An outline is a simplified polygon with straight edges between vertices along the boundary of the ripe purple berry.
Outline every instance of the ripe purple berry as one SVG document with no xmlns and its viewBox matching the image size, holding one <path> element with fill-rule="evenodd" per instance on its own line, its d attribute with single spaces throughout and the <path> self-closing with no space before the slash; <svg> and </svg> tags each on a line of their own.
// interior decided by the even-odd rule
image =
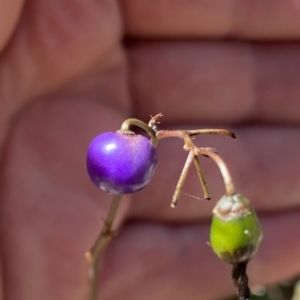
<svg viewBox="0 0 300 300">
<path fill-rule="evenodd" d="M 126 194 L 133 193 L 142 189 L 149 183 L 154 174 L 157 164 L 157 155 L 156 150 L 148 138 L 139 135 L 129 134 L 125 134 L 118 132 L 108 132 L 99 135 L 92 141 L 89 147 L 87 155 L 87 171 L 92 181 L 97 187 L 110 194 Z"/>
</svg>

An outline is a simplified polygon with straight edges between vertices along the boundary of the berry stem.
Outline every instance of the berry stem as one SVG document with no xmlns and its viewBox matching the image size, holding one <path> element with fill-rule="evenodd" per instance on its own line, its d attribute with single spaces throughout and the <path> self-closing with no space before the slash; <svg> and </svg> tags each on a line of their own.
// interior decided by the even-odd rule
<svg viewBox="0 0 300 300">
<path fill-rule="evenodd" d="M 233 267 L 231 275 L 239 300 L 249 300 L 250 298 L 250 290 L 248 284 L 248 278 L 246 272 L 248 261 L 244 261 L 246 262 L 236 263 L 238 264 L 233 264 Z"/>
<path fill-rule="evenodd" d="M 131 132 L 130 127 L 132 126 L 136 126 L 143 129 L 144 130 L 148 133 L 151 139 L 152 144 L 155 146 L 157 145 L 158 141 L 157 137 L 156 136 L 156 132 L 144 122 L 138 119 L 132 118 L 126 120 L 122 123 L 120 131 L 125 132 Z"/>
<path fill-rule="evenodd" d="M 115 235 L 111 228 L 119 206 L 122 195 L 118 194 L 113 196 L 113 199 L 104 223 L 104 225 L 94 244 L 88 252 L 86 252 L 85 256 L 89 265 L 89 271 L 90 293 L 90 300 L 98 300 L 98 290 L 99 268 L 100 257 L 108 243 Z"/>
<path fill-rule="evenodd" d="M 217 154 L 206 148 L 198 148 L 194 150 L 199 156 L 199 154 L 210 157 L 212 159 L 213 159 L 218 166 L 222 175 L 224 181 L 226 192 L 226 193 L 228 196 L 232 196 L 235 194 L 235 190 L 233 182 L 228 168 L 223 159 Z"/>
</svg>

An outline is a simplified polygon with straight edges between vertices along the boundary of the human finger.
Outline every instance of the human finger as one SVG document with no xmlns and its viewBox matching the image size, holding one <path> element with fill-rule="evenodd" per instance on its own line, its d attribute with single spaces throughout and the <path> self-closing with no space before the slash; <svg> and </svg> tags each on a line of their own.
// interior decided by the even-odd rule
<svg viewBox="0 0 300 300">
<path fill-rule="evenodd" d="M 298 43 L 282 44 L 272 44 L 196 41 L 150 42 L 129 42 L 128 49 L 130 68 L 131 86 L 134 104 L 135 115 L 146 120 L 150 114 L 162 112 L 166 115 L 165 122 L 173 123 L 180 122 L 206 122 L 210 124 L 223 122 L 232 123 L 255 122 L 289 124 L 299 124 L 300 114 L 298 96 L 300 92 L 300 68 L 299 47 Z"/>
<path fill-rule="evenodd" d="M 112 57 L 112 53 L 117 51 L 118 44 L 121 32 L 121 23 L 116 1 L 106 0 L 96 1 L 74 0 L 52 1 L 30 0 L 25 3 L 19 25 L 10 42 L 0 56 L 0 103 L 1 107 L 0 140 L 2 139 L 10 118 L 26 104 L 42 94 L 54 92 L 86 72 L 100 65 L 105 69 L 110 62 L 117 60 L 119 56 Z"/>
<path fill-rule="evenodd" d="M 3 49 L 7 43 L 11 36 L 18 22 L 21 11 L 25 0 L 9 1 L 11 0 L 0 0 L 0 54 Z M 2 257 L 1 258 L 0 284 L 0 298 L 3 299 L 3 273 L 2 275 L 3 267 L 2 269 L 3 265 Z M 1 111 L 0 113 L 0 119 L 1 117 Z"/>
<path fill-rule="evenodd" d="M 11 0 L 1 0 L 0 3 L 0 53 L 4 47 L 11 36 L 15 28 L 18 23 L 19 19 L 22 9 L 25 0 L 10 1 Z"/>
<path fill-rule="evenodd" d="M 299 0 L 286 0 L 288 1 L 275 0 L 253 1 L 249 0 L 241 1 L 227 0 L 223 1 L 216 0 L 212 1 L 208 0 L 197 1 L 197 0 L 187 1 L 157 0 L 149 2 L 143 2 L 136 0 L 126 0 L 120 2 L 123 9 L 123 17 L 127 35 L 131 37 L 155 38 L 160 37 L 192 38 L 199 37 L 218 37 L 216 38 L 230 37 L 246 39 L 276 40 L 281 39 L 298 39 L 300 36 L 300 20 L 299 22 L 300 9 Z"/>
</svg>

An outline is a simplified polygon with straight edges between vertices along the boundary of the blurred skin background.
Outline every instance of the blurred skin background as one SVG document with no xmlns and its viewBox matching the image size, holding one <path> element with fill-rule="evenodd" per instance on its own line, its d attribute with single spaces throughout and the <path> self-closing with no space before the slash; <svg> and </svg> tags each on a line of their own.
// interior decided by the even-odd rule
<svg viewBox="0 0 300 300">
<path fill-rule="evenodd" d="M 87 299 L 87 269 L 84 254 L 94 241 L 101 227 L 111 198 L 95 188 L 89 180 L 85 168 L 86 150 L 92 138 L 101 132 L 118 130 L 127 117 L 136 117 L 148 122 L 150 114 L 164 113 L 161 129 L 218 127 L 232 129 L 238 134 L 238 140 L 234 141 L 226 137 L 197 137 L 197 145 L 216 147 L 230 168 L 237 190 L 250 198 L 258 211 L 264 232 L 264 239 L 260 249 L 249 265 L 250 285 L 264 285 L 294 276 L 300 272 L 300 157 L 299 110 L 300 74 L 300 1 L 296 0 L 122 0 L 0 0 L 0 71 L 1 219 L 1 300 L 76 300 Z M 169 204 L 186 156 L 179 139 L 163 140 L 158 148 L 159 164 L 154 180 L 141 192 L 124 197 L 118 219 L 120 231 L 106 253 L 101 272 L 101 299 L 151 300 L 218 299 L 234 293 L 230 277 L 230 267 L 216 257 L 207 245 L 211 213 L 214 204 L 225 192 L 218 168 L 209 159 L 202 159 L 212 195 L 210 204 L 182 195 L 177 209 L 171 210 Z M 196 172 L 191 172 L 183 191 L 198 197 L 203 196 Z"/>
</svg>

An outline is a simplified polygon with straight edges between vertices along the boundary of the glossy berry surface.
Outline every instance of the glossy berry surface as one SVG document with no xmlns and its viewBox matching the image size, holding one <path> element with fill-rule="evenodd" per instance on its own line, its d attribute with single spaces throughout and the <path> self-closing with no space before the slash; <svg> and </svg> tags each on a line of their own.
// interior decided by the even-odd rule
<svg viewBox="0 0 300 300">
<path fill-rule="evenodd" d="M 154 174 L 157 164 L 157 155 L 156 150 L 148 138 L 138 135 L 130 135 L 117 132 L 107 132 L 97 136 L 91 143 L 88 150 L 86 163 L 88 173 L 93 183 L 102 190 L 110 194 L 126 194 L 133 193 L 142 189 L 149 183 Z"/>
</svg>

